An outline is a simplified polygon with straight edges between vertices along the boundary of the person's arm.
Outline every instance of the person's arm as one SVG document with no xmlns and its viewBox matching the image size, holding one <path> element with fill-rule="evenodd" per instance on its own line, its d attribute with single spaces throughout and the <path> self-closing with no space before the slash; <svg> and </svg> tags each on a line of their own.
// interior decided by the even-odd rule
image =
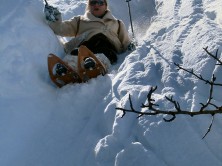
<svg viewBox="0 0 222 166">
<path fill-rule="evenodd" d="M 50 6 L 47 4 L 44 9 L 45 17 L 49 25 L 56 35 L 65 36 L 69 37 L 74 36 L 76 35 L 77 27 L 77 22 L 78 18 L 77 17 L 73 17 L 72 19 L 66 21 L 62 21 L 62 17 L 61 14 L 58 9 L 52 6 Z"/>
<path fill-rule="evenodd" d="M 62 20 L 61 15 L 58 20 L 58 21 L 53 22 L 49 22 L 49 25 L 56 35 L 64 36 L 69 37 L 75 36 L 77 32 L 77 23 L 78 19 L 77 17 L 73 17 L 73 18 L 69 20 L 63 21 Z"/>
</svg>

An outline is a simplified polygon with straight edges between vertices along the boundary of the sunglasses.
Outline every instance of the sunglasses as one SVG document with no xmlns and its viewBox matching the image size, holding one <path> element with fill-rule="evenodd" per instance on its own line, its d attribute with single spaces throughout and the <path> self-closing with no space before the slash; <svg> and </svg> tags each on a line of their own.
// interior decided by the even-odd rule
<svg viewBox="0 0 222 166">
<path fill-rule="evenodd" d="M 97 4 L 100 6 L 102 6 L 106 3 L 104 1 L 98 0 L 99 1 L 92 0 L 94 1 L 90 1 L 90 5 L 93 6 L 95 6 Z"/>
</svg>

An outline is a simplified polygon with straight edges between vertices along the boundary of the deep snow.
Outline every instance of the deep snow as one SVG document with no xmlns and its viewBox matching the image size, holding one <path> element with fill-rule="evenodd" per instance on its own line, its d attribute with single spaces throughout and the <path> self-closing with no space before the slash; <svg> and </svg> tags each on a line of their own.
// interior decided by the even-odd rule
<svg viewBox="0 0 222 166">
<path fill-rule="evenodd" d="M 209 87 L 201 81 L 182 71 L 178 71 L 173 62 L 179 63 L 185 67 L 191 69 L 209 79 L 214 72 L 218 81 L 222 82 L 221 69 L 205 52 L 202 48 L 208 46 L 210 51 L 215 53 L 217 48 L 221 57 L 222 32 L 221 28 L 222 20 L 221 8 L 222 4 L 221 0 L 134 0 L 130 1 L 135 32 L 139 45 L 134 52 L 120 55 L 118 63 L 112 67 L 108 75 L 91 80 L 87 83 L 83 84 L 68 85 L 60 89 L 56 88 L 49 79 L 47 68 L 47 55 L 52 52 L 62 57 L 64 56 L 63 49 L 57 38 L 45 22 L 43 12 L 44 4 L 42 0 L 1 0 L 0 11 L 0 31 L 1 35 L 0 54 L 0 141 L 0 166 L 7 166 L 127 166 L 185 166 L 189 165 L 196 166 L 220 166 L 222 162 L 222 127 L 221 115 L 217 115 L 211 131 L 204 140 L 201 139 L 210 125 L 211 116 L 188 117 L 179 115 L 172 123 L 163 122 L 163 115 L 155 116 L 144 116 L 137 119 L 136 115 L 128 113 L 125 117 L 121 118 L 122 112 L 114 110 L 118 106 L 129 108 L 128 95 L 131 94 L 135 109 L 140 110 L 140 104 L 146 102 L 146 96 L 151 86 L 159 86 L 155 94 L 155 99 L 162 109 L 172 109 L 172 105 L 165 101 L 164 96 L 173 95 L 183 109 L 195 111 L 201 107 L 199 103 L 207 101 Z M 68 19 L 75 15 L 79 15 L 84 13 L 86 1 L 68 0 L 48 0 L 49 3 L 59 8 L 64 18 Z M 110 8 L 116 17 L 123 20 L 130 31 L 130 26 L 127 5 L 124 0 L 110 0 Z M 222 98 L 221 88 L 218 87 L 214 92 L 215 102 L 220 105 Z"/>
</svg>

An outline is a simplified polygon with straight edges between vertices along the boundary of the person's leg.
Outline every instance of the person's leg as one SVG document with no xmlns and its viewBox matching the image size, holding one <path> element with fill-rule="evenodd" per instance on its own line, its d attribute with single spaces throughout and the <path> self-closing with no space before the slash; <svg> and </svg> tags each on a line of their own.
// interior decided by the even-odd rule
<svg viewBox="0 0 222 166">
<path fill-rule="evenodd" d="M 110 60 L 111 64 L 115 63 L 117 61 L 117 57 L 116 52 L 114 47 L 107 38 L 104 34 L 98 33 L 100 34 L 95 35 L 87 41 L 84 42 L 80 45 L 84 45 L 88 48 L 94 53 L 96 54 L 98 53 L 102 53 Z"/>
<path fill-rule="evenodd" d="M 78 71 L 78 56 L 68 55 L 66 55 L 63 59 L 66 63 L 76 71 Z"/>
</svg>

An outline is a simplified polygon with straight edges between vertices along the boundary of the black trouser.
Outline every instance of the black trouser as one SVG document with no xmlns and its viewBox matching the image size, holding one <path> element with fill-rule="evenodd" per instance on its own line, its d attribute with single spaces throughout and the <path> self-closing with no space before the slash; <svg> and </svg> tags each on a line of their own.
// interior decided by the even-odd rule
<svg viewBox="0 0 222 166">
<path fill-rule="evenodd" d="M 97 34 L 92 37 L 87 41 L 82 42 L 80 45 L 84 45 L 88 48 L 94 53 L 102 53 L 110 60 L 111 64 L 116 62 L 117 60 L 116 50 L 114 46 L 108 39 L 104 34 L 100 33 L 98 34 Z M 77 50 L 73 50 L 71 53 L 72 55 L 76 55 L 78 54 Z"/>
</svg>

